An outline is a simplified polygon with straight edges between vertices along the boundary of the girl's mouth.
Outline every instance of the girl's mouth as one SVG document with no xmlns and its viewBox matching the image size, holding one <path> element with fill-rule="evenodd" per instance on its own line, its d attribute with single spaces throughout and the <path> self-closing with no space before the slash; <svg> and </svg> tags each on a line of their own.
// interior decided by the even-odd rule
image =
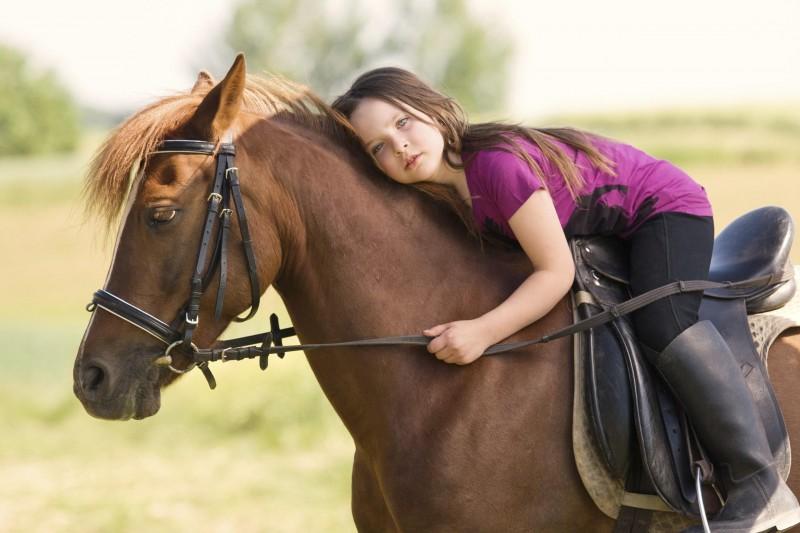
<svg viewBox="0 0 800 533">
<path fill-rule="evenodd" d="M 407 170 L 412 168 L 417 165 L 416 164 L 421 154 L 417 154 L 406 161 L 405 169 Z"/>
</svg>

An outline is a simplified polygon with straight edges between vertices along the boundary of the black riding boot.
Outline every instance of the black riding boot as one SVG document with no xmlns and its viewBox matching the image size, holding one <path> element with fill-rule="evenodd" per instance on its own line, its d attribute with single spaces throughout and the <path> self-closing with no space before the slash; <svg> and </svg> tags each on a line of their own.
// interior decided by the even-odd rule
<svg viewBox="0 0 800 533">
<path fill-rule="evenodd" d="M 718 478 L 727 490 L 727 498 L 722 509 L 710 524 L 712 532 L 749 533 L 777 530 L 782 531 L 800 523 L 800 505 L 792 492 L 777 472 L 772 454 L 759 416 L 743 376 L 728 345 L 710 321 L 700 321 L 681 333 L 656 357 L 655 365 L 683 406 L 701 442 L 717 467 Z M 702 532 L 702 526 L 695 526 L 683 532 Z"/>
</svg>

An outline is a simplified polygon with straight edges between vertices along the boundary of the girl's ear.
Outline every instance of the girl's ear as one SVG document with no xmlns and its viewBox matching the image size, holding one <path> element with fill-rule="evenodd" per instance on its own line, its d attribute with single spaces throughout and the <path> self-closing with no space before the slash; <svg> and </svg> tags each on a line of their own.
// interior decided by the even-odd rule
<svg viewBox="0 0 800 533">
<path fill-rule="evenodd" d="M 230 69 L 223 80 L 211 89 L 200 104 L 192 117 L 187 123 L 186 128 L 197 133 L 201 139 L 215 141 L 229 129 L 234 122 L 241 107 L 246 78 L 244 54 L 238 53 Z M 213 83 L 210 76 L 201 82 L 202 71 L 194 87 L 200 84 Z"/>
</svg>

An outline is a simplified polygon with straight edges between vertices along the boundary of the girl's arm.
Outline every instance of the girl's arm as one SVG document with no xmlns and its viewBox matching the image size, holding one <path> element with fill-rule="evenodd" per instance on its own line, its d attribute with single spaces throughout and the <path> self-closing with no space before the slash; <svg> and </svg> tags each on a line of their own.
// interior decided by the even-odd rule
<svg viewBox="0 0 800 533">
<path fill-rule="evenodd" d="M 492 334 L 491 344 L 501 341 L 544 316 L 567 294 L 573 282 L 575 267 L 565 235 L 559 221 L 551 196 L 545 189 L 539 189 L 521 206 L 509 220 L 509 224 L 521 246 L 533 264 L 534 272 L 500 305 L 479 318 Z"/>
<path fill-rule="evenodd" d="M 574 276 L 574 263 L 551 197 L 546 190 L 540 189 L 533 193 L 509 220 L 509 224 L 521 246 L 532 262 L 534 271 L 504 302 L 477 319 L 453 322 L 439 325 L 424 331 L 425 335 L 437 337 L 428 344 L 428 351 L 435 353 L 437 358 L 450 363 L 467 364 L 480 357 L 487 347 L 506 338 L 547 314 L 569 292 Z"/>
</svg>

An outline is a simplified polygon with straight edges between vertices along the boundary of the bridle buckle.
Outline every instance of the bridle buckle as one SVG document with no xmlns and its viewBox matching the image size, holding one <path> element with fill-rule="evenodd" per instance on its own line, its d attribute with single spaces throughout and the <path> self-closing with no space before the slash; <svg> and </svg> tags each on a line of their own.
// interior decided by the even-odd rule
<svg viewBox="0 0 800 533">
<path fill-rule="evenodd" d="M 225 362 L 229 361 L 228 360 L 225 353 L 232 349 L 232 347 L 228 347 L 224 349 L 223 349 L 220 355 L 220 361 Z"/>
</svg>

